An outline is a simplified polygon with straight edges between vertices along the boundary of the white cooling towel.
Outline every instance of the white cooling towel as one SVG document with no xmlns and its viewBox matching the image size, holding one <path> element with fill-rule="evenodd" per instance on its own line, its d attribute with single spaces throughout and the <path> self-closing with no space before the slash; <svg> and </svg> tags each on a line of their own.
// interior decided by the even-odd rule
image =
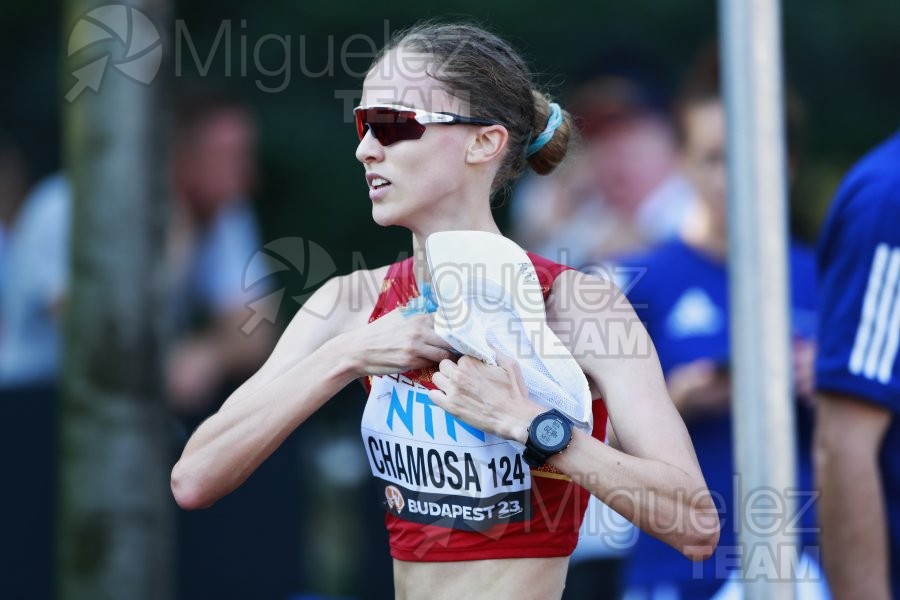
<svg viewBox="0 0 900 600">
<path fill-rule="evenodd" d="M 477 231 L 450 231 L 431 234 L 426 241 L 426 250 L 433 291 L 438 304 L 434 330 L 458 352 L 476 357 L 488 364 L 496 365 L 496 356 L 492 346 L 517 359 L 532 400 L 548 408 L 556 408 L 572 419 L 577 426 L 591 433 L 593 425 L 591 400 L 587 379 L 575 359 L 547 324 L 543 298 L 539 280 L 527 253 L 512 241 L 500 235 Z"/>
</svg>

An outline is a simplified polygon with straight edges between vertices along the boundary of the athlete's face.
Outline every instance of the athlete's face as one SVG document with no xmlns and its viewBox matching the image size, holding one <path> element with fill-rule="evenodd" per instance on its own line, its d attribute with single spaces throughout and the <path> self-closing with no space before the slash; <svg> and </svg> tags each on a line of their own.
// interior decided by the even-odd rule
<svg viewBox="0 0 900 600">
<path fill-rule="evenodd" d="M 684 136 L 682 155 L 684 169 L 717 225 L 724 227 L 726 217 L 727 197 L 727 188 L 725 154 L 725 119 L 724 108 L 719 100 L 710 100 L 687 107 L 683 116 Z"/>
<path fill-rule="evenodd" d="M 466 148 L 475 134 L 473 126 L 428 125 L 421 139 L 401 141 L 385 146 L 378 142 L 369 130 L 356 149 L 356 157 L 365 167 L 374 220 L 381 225 L 402 225 L 414 230 L 426 227 L 429 220 L 437 221 L 462 208 L 457 200 L 463 195 L 466 184 Z M 468 115 L 468 107 L 462 99 L 453 96 L 443 89 L 440 84 L 424 71 L 429 57 L 396 49 L 388 53 L 369 73 L 365 80 L 360 105 L 395 104 L 431 111 Z M 381 184 L 381 180 L 371 180 L 376 175 L 389 183 Z"/>
</svg>

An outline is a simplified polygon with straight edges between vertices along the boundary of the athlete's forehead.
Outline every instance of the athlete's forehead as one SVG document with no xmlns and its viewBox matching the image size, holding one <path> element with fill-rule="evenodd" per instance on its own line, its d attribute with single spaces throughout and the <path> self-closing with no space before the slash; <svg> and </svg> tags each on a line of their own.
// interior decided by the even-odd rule
<svg viewBox="0 0 900 600">
<path fill-rule="evenodd" d="M 364 80 L 360 107 L 376 104 L 396 104 L 438 112 L 462 113 L 466 103 L 446 90 L 443 84 L 430 75 L 433 71 L 435 61 L 428 55 L 411 52 L 398 48 L 390 51 L 377 63 L 371 69 Z"/>
</svg>

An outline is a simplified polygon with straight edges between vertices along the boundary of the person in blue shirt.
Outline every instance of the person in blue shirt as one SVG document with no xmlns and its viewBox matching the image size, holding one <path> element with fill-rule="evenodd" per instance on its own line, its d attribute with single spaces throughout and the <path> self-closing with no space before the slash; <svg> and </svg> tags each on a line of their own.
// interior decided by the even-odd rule
<svg viewBox="0 0 900 600">
<path fill-rule="evenodd" d="M 815 436 L 817 485 L 821 491 L 820 510 L 824 567 L 836 597 L 877 600 L 900 596 L 900 422 L 896 417 L 900 409 L 900 197 L 900 132 L 866 155 L 848 174 L 836 194 L 820 238 L 818 253 L 821 286 L 819 339 L 820 350 L 816 363 L 818 406 Z"/>
<path fill-rule="evenodd" d="M 737 534 L 749 490 L 741 490 L 732 454 L 727 248 L 727 189 L 725 155 L 725 111 L 719 93 L 717 71 L 701 60 L 679 97 L 677 116 L 684 169 L 699 195 L 699 210 L 679 235 L 644 254 L 624 258 L 614 263 L 613 274 L 647 328 L 656 347 L 672 400 L 686 421 L 708 487 L 716 498 L 722 527 L 719 547 L 711 559 L 699 565 L 687 562 L 649 536 L 640 535 L 626 567 L 626 599 L 637 600 L 664 598 L 668 600 L 702 599 L 739 592 L 740 559 L 783 565 L 786 561 L 782 555 L 761 558 L 752 554 L 769 550 L 739 547 Z M 812 502 L 811 431 L 811 400 L 815 326 L 815 264 L 812 251 L 794 242 L 789 247 L 795 385 L 797 400 L 799 490 L 793 491 L 798 514 L 781 515 L 798 534 L 808 530 L 804 542 L 812 544 L 814 520 L 808 505 Z M 798 571 L 818 572 L 815 561 L 805 559 Z M 799 561 L 801 550 L 792 548 L 779 551 L 795 553 L 789 558 Z M 773 577 L 796 576 L 774 567 Z M 760 284 L 760 302 L 766 301 L 764 280 Z"/>
</svg>

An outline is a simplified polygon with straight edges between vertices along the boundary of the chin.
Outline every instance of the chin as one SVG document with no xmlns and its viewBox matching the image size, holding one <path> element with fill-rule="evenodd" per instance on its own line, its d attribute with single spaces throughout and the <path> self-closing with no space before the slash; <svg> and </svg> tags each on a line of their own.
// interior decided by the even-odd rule
<svg viewBox="0 0 900 600">
<path fill-rule="evenodd" d="M 373 214 L 373 221 L 378 225 L 382 227 L 388 227 L 396 224 L 387 219 L 381 218 Z"/>
<path fill-rule="evenodd" d="M 414 214 L 407 210 L 402 210 L 401 204 L 397 202 L 392 202 L 387 204 L 383 203 L 375 203 L 372 207 L 372 218 L 375 223 L 382 227 L 395 226 L 405 227 L 411 230 L 411 224 L 415 219 Z"/>
<path fill-rule="evenodd" d="M 383 227 L 396 226 L 405 226 L 405 220 L 398 218 L 399 216 L 389 209 L 375 205 L 372 210 L 372 220 L 378 225 Z"/>
</svg>

